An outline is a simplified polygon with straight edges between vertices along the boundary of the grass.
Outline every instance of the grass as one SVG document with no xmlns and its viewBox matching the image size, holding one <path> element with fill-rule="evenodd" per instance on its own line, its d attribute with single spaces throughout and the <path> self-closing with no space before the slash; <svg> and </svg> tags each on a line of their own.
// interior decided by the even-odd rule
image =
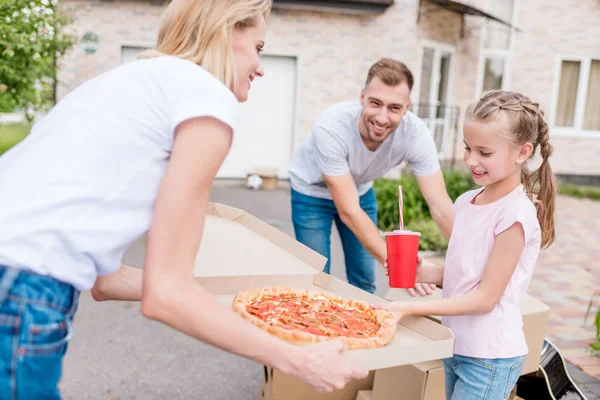
<svg viewBox="0 0 600 400">
<path fill-rule="evenodd" d="M 577 198 L 585 198 L 600 201 L 600 187 L 596 187 L 580 186 L 572 184 L 563 184 L 558 187 L 559 194 Z"/>
<path fill-rule="evenodd" d="M 30 126 L 27 124 L 20 124 L 13 123 L 9 124 L 0 124 L 0 155 L 8 150 L 19 142 L 26 137 L 30 130 Z"/>
</svg>

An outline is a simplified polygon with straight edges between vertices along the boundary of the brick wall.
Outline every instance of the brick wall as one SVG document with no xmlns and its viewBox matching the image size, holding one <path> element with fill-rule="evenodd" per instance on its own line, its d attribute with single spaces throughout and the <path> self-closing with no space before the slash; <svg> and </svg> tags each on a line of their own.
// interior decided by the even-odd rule
<svg viewBox="0 0 600 400">
<path fill-rule="evenodd" d="M 483 24 L 482 18 L 469 16 L 465 18 L 464 37 L 460 39 L 461 16 L 425 2 L 417 25 L 418 0 L 398 0 L 383 15 L 362 16 L 312 11 L 273 10 L 268 22 L 265 54 L 297 56 L 298 84 L 295 142 L 297 147 L 307 135 L 314 120 L 325 107 L 337 101 L 358 99 L 369 66 L 380 57 L 387 56 L 402 60 L 411 68 L 415 76 L 419 75 L 421 40 L 428 40 L 456 46 L 456 54 L 451 101 L 460 106 L 462 114 L 467 104 L 478 96 L 476 92 L 480 54 L 480 41 Z M 596 0 L 584 0 L 576 7 L 569 7 L 556 0 L 517 0 L 519 13 L 517 25 L 524 31 L 516 37 L 511 70 L 512 90 L 522 91 L 540 102 L 549 111 L 557 55 L 562 54 L 587 54 L 600 51 L 600 32 L 596 21 L 600 20 L 600 7 Z M 100 46 L 95 54 L 86 54 L 79 46 L 63 60 L 64 67 L 60 74 L 59 97 L 97 74 L 119 64 L 121 45 L 153 44 L 163 6 L 153 6 L 147 1 L 119 1 L 109 2 L 66 0 L 65 7 L 75 14 L 76 20 L 71 29 L 80 37 L 89 29 L 100 36 Z M 600 154 L 600 139 L 578 139 L 553 137 L 556 150 L 553 162 L 556 171 L 565 173 L 600 174 L 600 169 L 594 165 Z M 471 0 L 466 2 L 483 9 L 485 0 Z"/>
</svg>

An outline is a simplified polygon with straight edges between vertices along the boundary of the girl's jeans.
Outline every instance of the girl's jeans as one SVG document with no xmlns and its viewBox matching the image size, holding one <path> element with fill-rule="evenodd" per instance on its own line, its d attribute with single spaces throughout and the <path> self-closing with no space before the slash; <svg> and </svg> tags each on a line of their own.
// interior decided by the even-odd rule
<svg viewBox="0 0 600 400">
<path fill-rule="evenodd" d="M 58 384 L 60 380 L 62 368 L 62 360 L 73 333 L 73 317 L 77 308 L 79 292 L 72 286 L 47 277 L 11 268 L 0 266 L 0 398 L 10 400 L 39 399 L 61 399 Z"/>
<path fill-rule="evenodd" d="M 445 382 L 446 400 L 503 400 L 508 398 L 520 375 L 522 369 L 525 356 L 520 356 L 512 358 L 505 358 L 489 359 L 469 357 L 456 355 L 443 360 L 445 373 Z"/>
</svg>

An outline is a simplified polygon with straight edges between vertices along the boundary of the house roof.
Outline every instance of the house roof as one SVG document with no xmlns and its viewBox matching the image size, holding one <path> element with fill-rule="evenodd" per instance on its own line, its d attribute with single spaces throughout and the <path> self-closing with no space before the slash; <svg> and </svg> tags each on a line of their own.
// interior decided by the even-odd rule
<svg viewBox="0 0 600 400">
<path fill-rule="evenodd" d="M 519 29 L 514 26 L 509 22 L 501 19 L 495 16 L 475 7 L 465 4 L 461 2 L 450 0 L 424 0 L 430 2 L 448 10 L 459 14 L 464 16 L 466 14 L 480 16 L 492 20 L 496 21 L 513 29 L 520 31 Z M 422 2 L 423 0 L 419 0 Z"/>
<path fill-rule="evenodd" d="M 386 9 L 394 3 L 394 0 L 273 0 L 273 8 L 280 8 L 312 10 L 337 11 L 361 14 L 379 14 L 385 12 Z"/>
</svg>

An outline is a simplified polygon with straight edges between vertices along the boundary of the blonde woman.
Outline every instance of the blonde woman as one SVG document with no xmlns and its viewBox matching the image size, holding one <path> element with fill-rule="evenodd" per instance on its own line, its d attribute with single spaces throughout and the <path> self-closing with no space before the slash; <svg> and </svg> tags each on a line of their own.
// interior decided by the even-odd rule
<svg viewBox="0 0 600 400">
<path fill-rule="evenodd" d="M 87 82 L 66 96 L 49 114 L 38 122 L 28 137 L 0 159 L 0 398 L 17 399 L 58 399 L 62 358 L 72 334 L 72 323 L 80 291 L 91 289 L 95 299 L 141 301 L 141 313 L 150 319 L 157 320 L 199 340 L 281 370 L 301 379 L 320 392 L 343 387 L 350 379 L 365 377 L 367 372 L 354 368 L 343 357 L 343 345 L 337 341 L 308 347 L 291 346 L 252 326 L 222 306 L 193 279 L 192 266 L 200 242 L 211 184 L 230 147 L 238 102 L 246 101 L 252 80 L 263 75 L 258 55 L 264 44 L 265 19 L 271 8 L 270 0 L 176 0 L 166 8 L 155 49 L 143 55 L 141 60 L 115 68 Z M 119 265 L 124 251 L 146 231 L 150 232 L 144 270 Z"/>
</svg>

